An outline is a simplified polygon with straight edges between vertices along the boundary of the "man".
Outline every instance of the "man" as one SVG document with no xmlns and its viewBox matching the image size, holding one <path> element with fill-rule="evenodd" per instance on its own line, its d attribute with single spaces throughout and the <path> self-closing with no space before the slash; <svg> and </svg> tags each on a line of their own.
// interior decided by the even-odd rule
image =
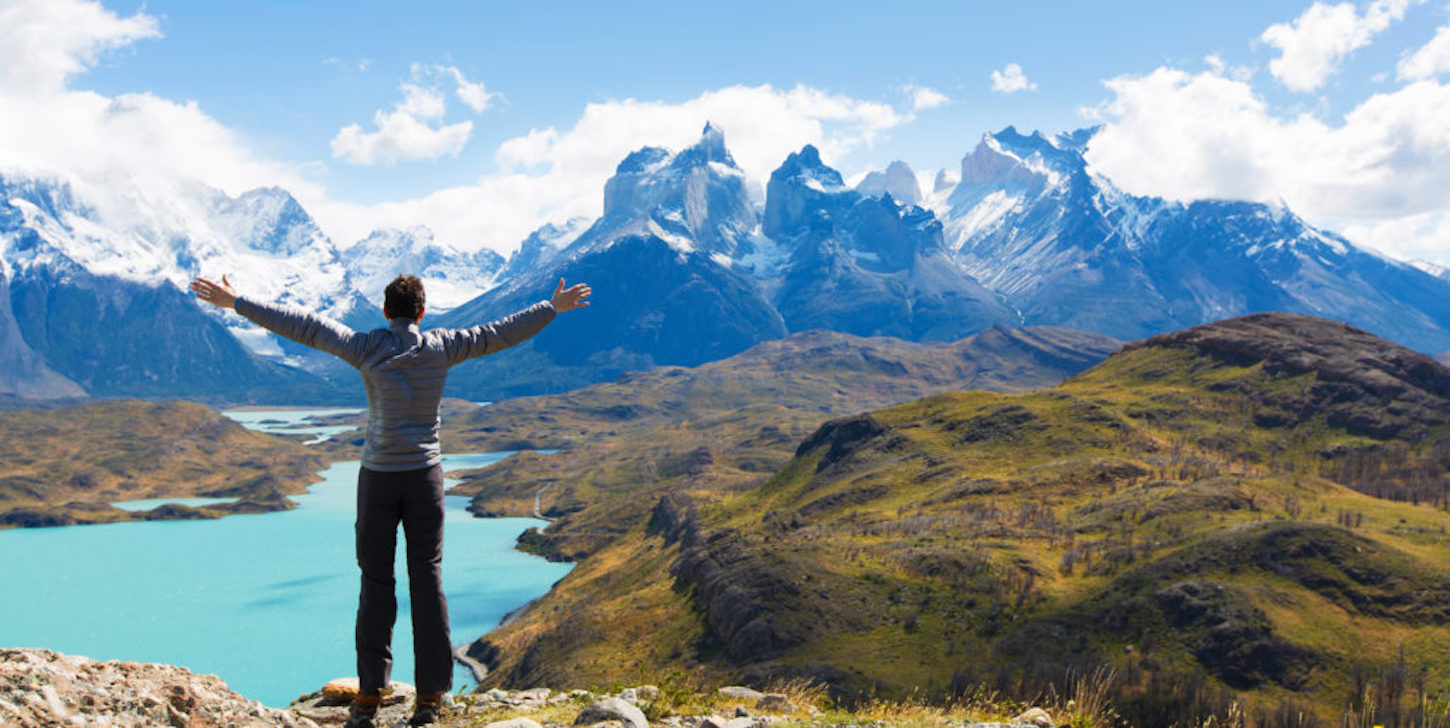
<svg viewBox="0 0 1450 728">
<path fill-rule="evenodd" d="M 463 361 L 502 350 L 530 338 L 561 313 L 589 305 L 590 288 L 582 283 L 566 289 L 562 278 L 549 300 L 541 301 L 502 320 L 465 329 L 419 331 L 426 304 L 422 283 L 417 277 L 400 275 L 386 287 L 383 311 L 389 327 L 361 334 L 339 323 L 308 312 L 240 297 L 224 275 L 220 284 L 197 277 L 190 288 L 202 300 L 235 312 L 280 335 L 342 358 L 361 372 L 368 399 L 368 419 L 357 492 L 356 549 L 362 577 L 355 636 L 360 693 L 351 706 L 349 728 L 370 728 L 390 679 L 391 635 L 396 613 L 393 567 L 397 526 L 401 522 L 405 531 L 414 639 L 417 700 L 410 724 L 418 726 L 435 722 L 443 694 L 451 687 L 452 651 L 441 573 L 444 498 L 439 441 L 439 407 L 448 368 Z"/>
</svg>

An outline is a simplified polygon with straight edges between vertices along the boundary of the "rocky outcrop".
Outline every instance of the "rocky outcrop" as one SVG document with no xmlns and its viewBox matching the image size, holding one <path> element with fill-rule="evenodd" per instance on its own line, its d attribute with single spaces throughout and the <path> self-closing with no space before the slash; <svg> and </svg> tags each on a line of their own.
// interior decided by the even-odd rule
<svg viewBox="0 0 1450 728">
<path fill-rule="evenodd" d="M 121 661 L 105 662 L 38 649 L 0 649 L 0 724 L 18 727 L 110 725 L 114 727 L 191 726 L 273 726 L 317 728 L 311 720 L 301 719 L 284 710 L 272 709 L 233 693 L 217 676 L 195 674 L 185 668 L 156 664 Z"/>
<path fill-rule="evenodd" d="M 672 565 L 671 572 L 679 586 L 694 590 L 694 598 L 704 613 L 710 644 L 705 647 L 720 649 L 728 659 L 737 663 L 759 661 L 801 642 L 801 638 L 777 620 L 770 610 L 780 607 L 783 600 L 798 596 L 799 590 L 786 577 L 773 570 L 764 557 L 739 543 L 734 531 L 721 531 L 684 550 Z"/>
<path fill-rule="evenodd" d="M 844 459 L 853 453 L 865 447 L 867 443 L 887 433 L 889 428 L 868 414 L 863 414 L 831 420 L 825 423 L 813 434 L 799 445 L 795 454 L 799 457 L 828 444 L 829 448 L 819 461 L 817 467 L 818 472 Z"/>
<path fill-rule="evenodd" d="M 666 493 L 658 502 L 652 512 L 647 527 L 647 532 L 662 536 L 667 544 L 681 542 L 687 547 L 695 544 L 698 538 L 699 525 L 695 506 L 689 497 L 681 493 Z"/>
</svg>

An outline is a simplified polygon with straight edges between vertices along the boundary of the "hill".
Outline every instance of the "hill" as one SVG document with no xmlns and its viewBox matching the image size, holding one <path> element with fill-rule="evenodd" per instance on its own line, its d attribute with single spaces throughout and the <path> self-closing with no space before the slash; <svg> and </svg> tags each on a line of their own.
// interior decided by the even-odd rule
<svg viewBox="0 0 1450 728">
<path fill-rule="evenodd" d="M 561 449 L 559 454 L 522 453 L 468 477 L 452 493 L 473 495 L 472 511 L 485 515 L 533 515 L 536 504 L 544 515 L 560 519 L 546 537 L 530 532 L 530 547 L 554 558 L 579 558 L 645 519 L 659 494 L 691 482 L 730 492 L 753 487 L 790 459 L 795 444 L 827 419 L 966 386 L 1017 392 L 1048 386 L 1105 358 L 1118 343 L 1098 335 L 1044 327 L 1027 329 L 995 328 L 951 344 L 920 344 L 888 338 L 865 338 L 825 331 L 812 331 L 761 344 L 737 356 L 693 368 L 665 367 L 560 395 L 509 400 L 446 418 L 443 440 L 449 448 L 462 450 Z"/>
<path fill-rule="evenodd" d="M 1450 461 L 1450 372 L 1428 358 L 1341 324 L 1288 314 L 1264 314 L 1211 324 L 1138 342 L 1056 388 L 1030 393 L 951 392 L 828 422 L 797 443 L 793 457 L 767 477 L 735 488 L 705 477 L 674 477 L 632 493 L 659 493 L 648 521 L 623 519 L 544 599 L 470 649 L 496 669 L 491 682 L 509 685 L 582 683 L 652 674 L 683 662 L 698 680 L 747 682 L 802 677 L 827 682 L 840 697 L 907 693 L 915 688 L 942 698 L 981 684 L 1024 697 L 1097 669 L 1111 669 L 1118 711 L 1137 725 L 1195 724 L 1235 702 L 1328 714 L 1355 708 L 1384 666 L 1417 672 L 1425 695 L 1444 694 L 1450 592 L 1445 470 Z M 566 538 L 575 521 L 560 519 L 543 540 Z"/>
<path fill-rule="evenodd" d="M 182 402 L 148 402 L 117 400 L 50 409 L 0 409 L 0 526 L 52 526 L 109 522 L 142 518 L 196 518 L 289 507 L 284 495 L 302 492 L 324 465 L 320 457 L 302 445 L 251 431 L 206 406 Z M 133 513 L 110 506 L 115 501 L 195 496 L 238 498 L 235 504 L 195 509 L 169 505 L 160 511 Z"/>
</svg>

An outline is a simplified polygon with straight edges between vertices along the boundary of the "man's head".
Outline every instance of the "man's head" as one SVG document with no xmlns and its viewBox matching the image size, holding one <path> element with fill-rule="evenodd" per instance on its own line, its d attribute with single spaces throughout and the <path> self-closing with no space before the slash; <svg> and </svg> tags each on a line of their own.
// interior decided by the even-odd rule
<svg viewBox="0 0 1450 728">
<path fill-rule="evenodd" d="M 418 277 L 410 275 L 399 275 L 385 288 L 384 314 L 388 319 L 399 318 L 421 319 L 425 309 L 425 295 L 422 282 Z"/>
</svg>

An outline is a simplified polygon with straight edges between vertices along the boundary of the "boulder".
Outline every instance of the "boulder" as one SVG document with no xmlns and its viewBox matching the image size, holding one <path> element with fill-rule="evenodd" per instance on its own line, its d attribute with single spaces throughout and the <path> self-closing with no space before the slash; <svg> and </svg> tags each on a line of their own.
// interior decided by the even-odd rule
<svg viewBox="0 0 1450 728">
<path fill-rule="evenodd" d="M 543 728 L 539 723 L 531 719 L 521 717 L 487 723 L 484 728 Z"/>
<path fill-rule="evenodd" d="M 1012 723 L 1036 726 L 1040 728 L 1052 728 L 1055 724 L 1050 715 L 1043 709 L 1039 707 L 1034 707 L 1025 711 L 1012 719 Z"/>
<path fill-rule="evenodd" d="M 762 711 L 776 713 L 792 713 L 797 711 L 797 707 L 791 703 L 786 695 L 775 693 L 762 695 L 755 703 L 756 709 Z"/>
<path fill-rule="evenodd" d="M 590 725 L 606 721 L 618 720 L 631 728 L 649 728 L 648 720 L 640 709 L 628 701 L 618 698 L 609 698 L 586 707 L 575 719 L 574 725 Z"/>
<path fill-rule="evenodd" d="M 359 680 L 353 677 L 335 679 L 325 684 L 321 691 L 323 699 L 333 703 L 350 703 L 359 691 Z"/>
<path fill-rule="evenodd" d="M 758 701 L 766 695 L 759 691 L 743 686 L 727 686 L 718 689 L 718 694 L 731 699 L 751 702 L 753 703 Z"/>
</svg>

